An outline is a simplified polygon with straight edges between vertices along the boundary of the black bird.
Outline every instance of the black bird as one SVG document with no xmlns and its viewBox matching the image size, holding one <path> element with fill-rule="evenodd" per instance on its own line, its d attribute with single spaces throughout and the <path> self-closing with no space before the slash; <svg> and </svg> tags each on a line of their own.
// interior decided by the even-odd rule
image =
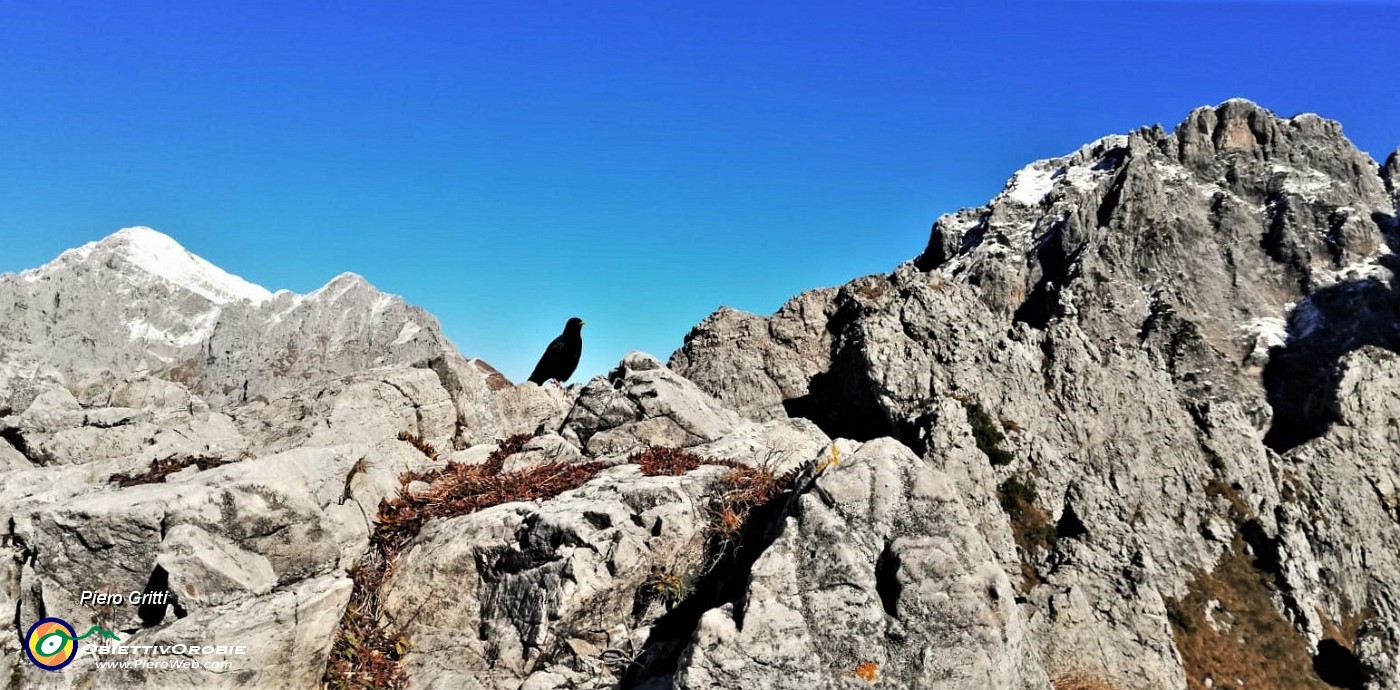
<svg viewBox="0 0 1400 690">
<path fill-rule="evenodd" d="M 582 351 L 581 329 L 585 322 L 577 317 L 572 317 L 566 323 L 563 333 L 550 343 L 527 380 L 540 385 L 551 379 L 555 380 L 557 385 L 571 377 L 577 367 Z"/>
</svg>

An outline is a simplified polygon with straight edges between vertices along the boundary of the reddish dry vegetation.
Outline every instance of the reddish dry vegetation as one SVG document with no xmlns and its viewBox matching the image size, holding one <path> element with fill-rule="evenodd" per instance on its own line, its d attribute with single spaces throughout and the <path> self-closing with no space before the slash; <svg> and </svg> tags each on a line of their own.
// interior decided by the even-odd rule
<svg viewBox="0 0 1400 690">
<path fill-rule="evenodd" d="M 706 458 L 678 448 L 654 447 L 635 453 L 628 460 L 639 466 L 645 476 L 678 476 L 704 465 L 713 465 L 731 468 L 718 483 L 712 508 L 715 531 L 725 537 L 733 536 L 743 529 L 752 510 L 768 503 L 790 488 L 796 475 L 796 469 L 779 475 L 767 467 L 754 467 L 732 460 Z"/>
<path fill-rule="evenodd" d="M 419 533 L 428 519 L 456 517 L 508 502 L 548 499 L 584 484 L 604 467 L 599 464 L 544 464 L 513 472 L 502 472 L 505 459 L 521 450 L 531 437 L 523 434 L 505 438 L 483 464 L 471 465 L 449 462 L 445 467 L 402 474 L 399 496 L 381 502 L 369 552 L 353 573 L 354 590 L 334 643 L 322 685 L 333 690 L 371 688 L 389 690 L 405 687 L 406 679 L 399 663 L 408 650 L 408 641 L 382 623 L 382 588 L 405 544 Z M 648 475 L 678 475 L 707 463 L 732 468 L 719 482 L 716 530 L 728 537 L 743 528 L 750 511 L 780 495 L 792 482 L 794 471 L 782 475 L 730 461 L 709 460 L 676 448 L 652 448 L 630 457 Z M 437 455 L 431 446 L 406 433 L 399 436 L 433 459 Z M 414 482 L 428 483 L 429 487 L 413 493 L 407 487 Z"/>
<path fill-rule="evenodd" d="M 796 469 L 779 475 L 766 468 L 756 468 L 742 465 L 733 468 L 720 480 L 719 487 L 717 516 L 719 532 L 724 536 L 730 536 L 746 525 L 751 510 L 768 504 L 790 488 L 796 476 Z"/>
<path fill-rule="evenodd" d="M 397 436 L 398 440 L 407 442 L 431 460 L 435 460 L 439 457 L 436 449 L 429 443 L 425 441 L 420 437 L 407 431 L 402 431 Z"/>
<path fill-rule="evenodd" d="M 1266 574 L 1253 566 L 1242 539 L 1237 537 L 1232 550 L 1216 567 L 1214 572 L 1199 574 L 1182 601 L 1168 601 L 1168 608 L 1176 645 L 1182 657 L 1189 687 L 1193 690 L 1205 690 L 1210 687 L 1236 687 L 1240 680 L 1246 688 L 1327 690 L 1330 686 L 1317 677 L 1304 639 L 1278 611 L 1271 600 L 1272 588 Z M 1219 630 L 1206 619 L 1206 607 L 1211 599 L 1221 603 L 1212 615 Z"/>
<path fill-rule="evenodd" d="M 132 475 L 124 473 L 117 473 L 110 476 L 108 481 L 122 488 L 143 484 L 164 483 L 168 476 L 191 466 L 195 466 L 202 471 L 233 462 L 216 457 L 171 456 L 167 458 L 152 460 L 146 472 Z"/>
<path fill-rule="evenodd" d="M 1034 554 L 1039 549 L 1052 550 L 1058 541 L 1057 530 L 1048 513 L 1037 505 L 1038 496 L 1033 480 L 1024 480 L 1014 474 L 998 487 L 999 500 L 1003 509 L 1008 515 L 1013 535 L 1022 555 L 1021 569 L 1023 578 L 1021 588 L 1023 592 L 1028 592 L 1043 582 L 1033 564 Z"/>
<path fill-rule="evenodd" d="M 474 466 L 451 462 L 442 468 L 402 474 L 399 496 L 381 502 L 369 553 L 354 571 L 354 591 L 339 628 L 322 684 L 331 689 L 373 688 L 389 690 L 404 687 L 406 680 L 399 662 L 408 649 L 407 640 L 382 623 L 381 589 L 405 543 L 418 534 L 429 519 L 456 517 L 508 502 L 547 499 L 584 484 L 603 467 L 596 464 L 544 464 L 513 472 L 502 472 L 504 460 L 522 449 L 530 435 L 516 435 L 503 440 L 485 462 Z M 429 488 L 411 493 L 407 486 L 416 481 L 428 482 Z"/>
<path fill-rule="evenodd" d="M 645 476 L 678 476 L 707 464 L 735 467 L 739 464 L 732 461 L 711 460 L 679 448 L 663 447 L 651 447 L 633 454 L 629 458 L 629 462 L 638 465 Z"/>
</svg>

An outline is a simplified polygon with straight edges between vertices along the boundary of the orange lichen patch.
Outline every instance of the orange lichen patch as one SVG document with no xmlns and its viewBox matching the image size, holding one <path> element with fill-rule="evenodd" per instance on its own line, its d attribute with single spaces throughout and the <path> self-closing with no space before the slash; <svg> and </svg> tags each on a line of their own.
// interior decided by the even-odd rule
<svg viewBox="0 0 1400 690">
<path fill-rule="evenodd" d="M 870 683 L 875 683 L 878 679 L 880 667 L 877 663 L 871 661 L 867 661 L 859 664 L 850 672 L 856 677 Z"/>
<path fill-rule="evenodd" d="M 156 483 L 164 483 L 167 477 L 188 467 L 194 466 L 201 470 L 206 470 L 233 462 L 218 457 L 194 456 L 172 456 L 167 458 L 152 460 L 147 471 L 139 474 L 131 475 L 124 473 L 117 473 L 110 476 L 108 481 L 122 488 L 138 485 Z"/>
<path fill-rule="evenodd" d="M 546 499 L 583 485 L 603 467 L 598 464 L 546 464 L 511 472 L 502 472 L 505 459 L 521 450 L 530 435 L 516 435 L 503 440 L 483 464 L 472 465 L 450 462 L 443 468 L 402 474 L 399 496 L 380 503 L 369 551 L 353 573 L 354 591 L 340 624 L 322 684 L 335 690 L 366 689 L 397 690 L 407 682 L 399 663 L 408 648 L 407 640 L 381 623 L 381 590 L 403 545 L 419 533 L 428 519 L 456 517 L 508 502 Z M 418 481 L 429 483 L 428 488 L 411 492 L 408 487 Z"/>
<path fill-rule="evenodd" d="M 1167 602 L 1175 643 L 1181 655 L 1189 687 L 1193 690 L 1205 690 L 1211 687 L 1232 687 L 1323 690 L 1331 687 L 1316 676 L 1306 640 L 1279 612 L 1272 602 L 1272 587 L 1268 575 L 1253 566 L 1242 539 L 1237 537 L 1230 552 L 1217 565 L 1213 572 L 1199 574 L 1182 600 Z M 1211 618 L 1207 618 L 1207 606 L 1212 606 Z"/>
</svg>

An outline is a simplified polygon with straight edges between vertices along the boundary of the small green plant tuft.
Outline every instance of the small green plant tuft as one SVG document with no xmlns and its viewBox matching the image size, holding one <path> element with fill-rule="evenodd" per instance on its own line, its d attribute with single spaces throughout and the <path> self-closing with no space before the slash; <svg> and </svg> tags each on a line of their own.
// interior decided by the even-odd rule
<svg viewBox="0 0 1400 690">
<path fill-rule="evenodd" d="M 1037 491 L 1033 480 L 1023 480 L 1017 475 L 1012 475 L 999 486 L 999 496 L 1001 505 L 1007 514 L 1013 519 L 1018 519 L 1024 516 L 1029 509 L 1033 507 L 1038 497 Z"/>
<path fill-rule="evenodd" d="M 682 574 L 655 569 L 643 585 L 643 591 L 649 597 L 662 603 L 668 611 L 672 609 L 683 601 L 690 593 L 690 587 Z"/>
<path fill-rule="evenodd" d="M 1014 459 L 1014 455 L 1000 445 L 1005 441 L 1005 436 L 1002 430 L 1003 425 L 993 418 L 985 409 L 975 402 L 964 400 L 963 402 L 977 447 L 987 456 L 990 463 L 995 466 L 1002 466 L 1010 464 Z"/>
</svg>

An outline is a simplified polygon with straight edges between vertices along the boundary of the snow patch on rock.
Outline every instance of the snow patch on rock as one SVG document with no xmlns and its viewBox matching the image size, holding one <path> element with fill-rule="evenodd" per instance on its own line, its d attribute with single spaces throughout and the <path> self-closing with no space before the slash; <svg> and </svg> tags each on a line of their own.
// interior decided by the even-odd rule
<svg viewBox="0 0 1400 690">
<path fill-rule="evenodd" d="M 268 290 L 228 273 L 186 250 L 171 237 L 146 227 L 124 228 L 100 243 L 113 247 L 133 266 L 196 293 L 218 304 L 242 300 L 260 303 L 270 299 L 272 295 Z"/>
<path fill-rule="evenodd" d="M 1003 191 L 1001 195 L 1025 206 L 1033 206 L 1039 204 L 1054 187 L 1054 171 L 1040 168 L 1041 162 L 1020 170 L 1014 174 L 1010 182 Z"/>
</svg>

